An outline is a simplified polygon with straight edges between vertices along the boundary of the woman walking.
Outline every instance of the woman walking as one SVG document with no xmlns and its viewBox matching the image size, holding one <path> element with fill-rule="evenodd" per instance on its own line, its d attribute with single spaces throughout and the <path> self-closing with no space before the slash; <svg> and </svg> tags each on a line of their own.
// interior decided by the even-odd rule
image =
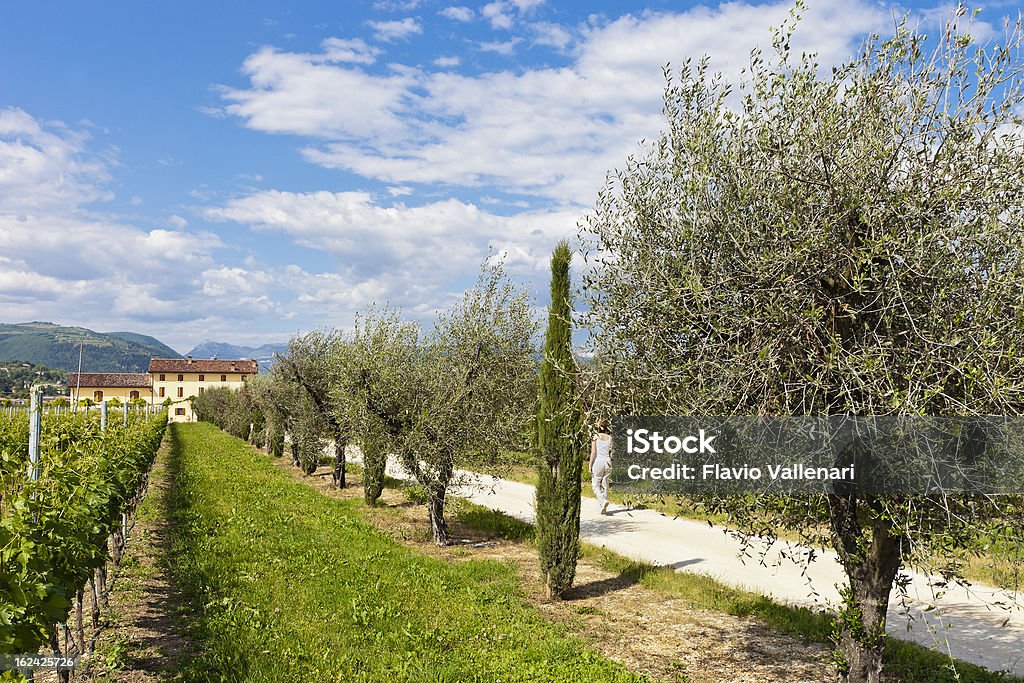
<svg viewBox="0 0 1024 683">
<path fill-rule="evenodd" d="M 609 486 L 611 471 L 611 436 L 609 432 L 609 424 L 607 420 L 601 420 L 597 426 L 597 431 L 592 442 L 589 464 L 589 471 L 592 477 L 592 487 L 600 505 L 600 511 L 602 515 L 607 514 Z"/>
</svg>

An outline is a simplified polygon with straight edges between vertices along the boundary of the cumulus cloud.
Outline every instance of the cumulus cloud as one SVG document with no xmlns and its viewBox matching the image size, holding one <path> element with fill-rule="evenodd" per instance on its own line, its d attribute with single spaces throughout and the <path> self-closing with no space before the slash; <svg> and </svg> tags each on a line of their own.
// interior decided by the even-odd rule
<svg viewBox="0 0 1024 683">
<path fill-rule="evenodd" d="M 440 11 L 441 15 L 452 20 L 462 22 L 470 22 L 474 17 L 474 13 L 472 9 L 464 6 L 449 6 Z"/>
<path fill-rule="evenodd" d="M 48 210 L 69 205 L 93 202 L 111 198 L 112 194 L 102 186 L 110 179 L 105 163 L 85 154 L 85 145 L 90 138 L 87 133 L 70 130 L 60 122 L 45 124 L 21 109 L 8 107 L 0 110 L 0 212 L 28 212 Z"/>
<path fill-rule="evenodd" d="M 112 196 L 111 166 L 85 131 L 38 120 L 20 109 L 0 109 L 0 299 L 8 319 L 68 318 L 108 329 L 129 327 L 129 321 L 151 321 L 167 341 L 192 340 L 198 329 L 239 342 L 305 323 L 348 325 L 355 310 L 387 299 L 423 317 L 450 303 L 491 247 L 503 254 L 512 273 L 543 282 L 552 243 L 573 233 L 584 208 L 591 205 L 607 171 L 623 163 L 641 138 L 653 139 L 661 129 L 662 65 L 709 53 L 714 67 L 734 79 L 754 45 L 768 45 L 768 27 L 783 22 L 791 3 L 781 0 L 756 5 L 743 2 L 590 21 L 571 27 L 538 21 L 538 0 L 495 0 L 475 9 L 447 6 L 440 15 L 459 23 L 480 18 L 501 32 L 489 47 L 507 52 L 531 44 L 563 51 L 560 64 L 457 74 L 455 58 L 444 54 L 426 69 L 414 64 L 379 64 L 383 49 L 360 39 L 334 36 L 309 53 L 262 46 L 243 62 L 244 87 L 219 87 L 220 103 L 205 110 L 213 116 L 233 117 L 253 130 L 302 136 L 301 152 L 308 161 L 384 183 L 380 193 L 255 191 L 195 212 L 204 219 L 243 225 L 331 255 L 336 272 L 317 272 L 295 265 L 267 263 L 226 246 L 214 235 L 193 229 L 175 213 L 158 229 L 136 226 L 96 208 Z M 889 14 L 866 0 L 822 0 L 805 13 L 794 48 L 817 51 L 823 64 L 837 63 L 855 51 L 863 34 L 887 27 Z M 419 20 L 407 18 L 369 24 L 376 41 L 398 41 L 423 32 Z M 449 188 L 482 188 L 495 201 L 419 200 L 409 189 L 426 185 L 437 195 Z M 208 188 L 198 188 L 194 196 L 203 204 L 214 200 Z M 389 10 L 409 11 L 404 3 L 385 1 Z M 242 322 L 260 319 L 260 330 Z"/>
<path fill-rule="evenodd" d="M 387 42 L 403 39 L 422 32 L 422 26 L 415 18 L 405 18 L 401 20 L 385 21 L 371 21 L 367 23 L 373 29 L 375 37 L 379 40 Z"/>
<path fill-rule="evenodd" d="M 56 122 L 44 122 L 19 109 L 5 109 L 0 111 L 0 304 L 5 321 L 49 320 L 101 330 L 130 329 L 150 333 L 184 352 L 203 337 L 227 339 L 237 343 L 264 343 L 328 321 L 347 326 L 356 312 L 376 300 L 409 301 L 410 308 L 426 308 L 429 302 L 448 300 L 438 285 L 420 285 L 396 260 L 419 249 L 411 234 L 386 253 L 388 269 L 379 272 L 368 262 L 357 268 L 339 259 L 339 273 L 311 271 L 293 264 L 271 265 L 252 255 L 237 263 L 226 263 L 223 257 L 239 252 L 211 233 L 189 228 L 186 219 L 171 213 L 164 228 L 143 228 L 95 207 L 112 196 L 109 160 L 89 147 L 89 135 Z M 352 238 L 374 243 L 368 221 L 391 220 L 395 236 L 441 217 L 446 207 L 432 207 L 407 215 L 403 207 L 381 208 L 364 196 L 340 196 L 328 202 L 319 197 L 278 198 L 277 203 L 258 196 L 225 207 L 241 216 L 262 206 L 269 214 L 252 222 L 261 228 L 290 232 L 301 242 L 355 261 L 359 250 L 345 251 L 344 240 L 331 232 L 352 224 Z M 303 225 L 302 220 L 314 220 L 340 206 L 350 207 L 342 224 Z M 425 248 L 423 262 L 439 263 L 429 255 L 439 250 L 436 242 Z M 394 195 L 408 194 L 408 188 L 394 186 Z M 333 43 L 324 43 L 330 50 L 344 47 Z M 365 47 L 357 44 L 348 46 L 360 52 Z M 471 258 L 471 247 L 459 259 Z"/>
<path fill-rule="evenodd" d="M 362 39 L 350 39 L 328 38 L 322 42 L 324 61 L 334 63 L 346 63 L 371 64 L 375 62 L 377 57 L 381 52 L 380 48 L 368 46 Z"/>
<path fill-rule="evenodd" d="M 481 7 L 481 15 L 488 20 L 493 29 L 510 30 L 521 16 L 531 13 L 534 9 L 543 4 L 543 0 L 495 0 Z"/>
<path fill-rule="evenodd" d="M 754 45 L 769 45 L 769 27 L 785 20 L 791 4 L 781 0 L 766 4 L 727 3 L 716 8 L 698 7 L 684 12 L 631 15 L 578 27 L 572 62 L 559 68 L 543 67 L 469 75 L 404 68 L 374 74 L 346 65 L 324 63 L 321 55 L 261 50 L 245 61 L 250 87 L 223 90 L 228 112 L 253 129 L 303 135 L 310 139 L 302 151 L 308 161 L 392 184 L 439 183 L 467 187 L 493 186 L 504 192 L 531 196 L 537 201 L 591 205 L 607 171 L 623 163 L 641 139 L 655 139 L 661 127 L 662 66 L 710 53 L 713 67 L 735 79 Z M 892 17 L 866 0 L 824 0 L 806 12 L 793 47 L 818 52 L 823 64 L 838 63 L 855 52 L 864 34 L 883 29 Z M 489 12 L 516 16 L 537 6 L 538 2 L 497 2 Z M 556 25 L 534 28 L 535 40 L 563 44 Z M 361 92 L 359 99 L 346 96 L 347 92 Z"/>
<path fill-rule="evenodd" d="M 444 68 L 459 66 L 461 62 L 460 58 L 457 56 L 441 56 L 436 58 L 433 63 L 437 66 Z"/>
<path fill-rule="evenodd" d="M 508 12 L 508 3 L 502 2 L 492 2 L 483 6 L 481 13 L 489 22 L 492 28 L 508 30 L 512 28 L 514 23 L 512 15 Z"/>
<path fill-rule="evenodd" d="M 515 54 L 515 48 L 523 40 L 517 37 L 506 41 L 490 41 L 479 43 L 480 50 L 486 52 L 492 52 L 504 56 L 511 56 Z"/>
<path fill-rule="evenodd" d="M 379 0 L 374 3 L 374 9 L 381 11 L 400 12 L 405 12 L 414 10 L 421 4 L 420 0 Z"/>
<path fill-rule="evenodd" d="M 557 24 L 544 22 L 538 22 L 530 25 L 530 28 L 534 35 L 533 44 L 551 47 L 561 50 L 566 48 L 572 40 L 571 34 L 563 27 Z"/>
<path fill-rule="evenodd" d="M 243 71 L 250 79 L 252 87 L 246 90 L 222 88 L 222 96 L 229 104 L 224 108 L 227 113 L 244 119 L 250 127 L 270 132 L 293 133 L 317 137 L 367 139 L 380 135 L 401 136 L 408 126 L 401 117 L 408 105 L 403 100 L 416 83 L 415 75 L 406 72 L 372 75 L 354 66 L 337 63 L 335 50 L 328 48 L 323 54 L 283 53 L 265 46 L 243 62 Z"/>
<path fill-rule="evenodd" d="M 482 210 L 473 204 L 451 199 L 415 206 L 407 206 L 401 202 L 388 206 L 383 205 L 367 192 L 316 192 L 300 193 L 271 190 L 254 193 L 204 211 L 208 219 L 241 223 L 257 229 L 279 231 L 290 235 L 298 244 L 328 252 L 350 271 L 366 277 L 379 270 L 404 270 L 424 279 L 441 283 L 480 262 L 489 244 L 532 254 L 534 260 L 522 260 L 521 267 L 531 271 L 544 265 L 546 248 L 535 252 L 534 247 L 547 240 L 564 236 L 573 231 L 579 214 L 575 209 L 532 212 L 503 216 Z"/>
<path fill-rule="evenodd" d="M 232 311 L 232 301 L 202 299 L 195 276 L 215 263 L 214 253 L 225 246 L 217 236 L 202 231 L 184 231 L 184 219 L 174 215 L 168 221 L 174 228 L 146 229 L 129 224 L 94 207 L 97 202 L 113 197 L 109 190 L 110 172 L 103 154 L 89 150 L 90 136 L 59 123 L 42 121 L 19 109 L 0 110 L 0 275 L 0 297 L 5 321 L 46 319 L 104 329 L 131 327 L 132 323 L 151 321 L 174 326 L 206 314 L 204 308 L 211 305 Z"/>
</svg>

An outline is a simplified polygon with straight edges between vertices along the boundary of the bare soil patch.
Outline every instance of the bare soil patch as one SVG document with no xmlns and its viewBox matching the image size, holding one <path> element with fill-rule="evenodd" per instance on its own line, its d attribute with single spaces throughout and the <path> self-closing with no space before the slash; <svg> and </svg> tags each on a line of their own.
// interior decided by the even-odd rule
<svg viewBox="0 0 1024 683">
<path fill-rule="evenodd" d="M 470 559 L 489 559 L 512 564 L 520 577 L 527 599 L 548 617 L 566 625 L 573 633 L 589 642 L 597 651 L 656 681 L 704 683 L 836 682 L 826 646 L 770 630 L 755 618 L 741 618 L 721 613 L 694 609 L 682 601 L 642 586 L 629 577 L 618 576 L 585 559 L 579 563 L 572 597 L 563 601 L 547 601 L 539 574 L 536 548 L 531 543 L 510 541 L 462 524 L 449 515 L 454 545 L 442 548 L 432 544 L 425 506 L 409 502 L 402 491 L 386 488 L 378 507 L 366 508 L 365 517 L 370 523 L 420 552 L 454 562 Z M 362 498 L 362 482 L 358 474 L 347 473 L 348 486 L 341 491 L 334 487 L 328 467 L 307 476 L 283 458 L 274 462 L 297 480 L 335 498 Z M 460 502 L 451 499 L 452 510 Z"/>
</svg>

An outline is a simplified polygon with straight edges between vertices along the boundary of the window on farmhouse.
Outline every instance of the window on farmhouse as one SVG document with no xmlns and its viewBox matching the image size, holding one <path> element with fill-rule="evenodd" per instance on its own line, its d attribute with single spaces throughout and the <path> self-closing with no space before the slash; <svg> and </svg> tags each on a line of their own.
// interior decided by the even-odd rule
<svg viewBox="0 0 1024 683">
<path fill-rule="evenodd" d="M 140 397 L 140 392 L 138 391 L 131 391 L 129 397 L 130 400 L 134 401 L 139 399 Z"/>
<path fill-rule="evenodd" d="M 203 387 L 199 387 L 198 392 L 200 395 L 204 393 L 205 392 L 205 388 Z"/>
<path fill-rule="evenodd" d="M 183 388 L 181 387 L 180 386 L 177 390 L 177 395 L 179 398 L 183 397 Z"/>
<path fill-rule="evenodd" d="M 203 374 L 199 374 L 198 381 L 202 382 L 205 381 L 205 375 Z"/>
<path fill-rule="evenodd" d="M 95 391 L 94 394 L 94 401 L 98 403 L 102 401 L 103 399 L 103 391 Z"/>
<path fill-rule="evenodd" d="M 159 381 L 165 381 L 166 379 L 166 375 L 162 373 L 160 374 L 159 375 Z"/>
<path fill-rule="evenodd" d="M 165 389 L 164 387 L 160 387 L 158 393 L 159 397 L 164 397 L 165 395 Z"/>
<path fill-rule="evenodd" d="M 227 377 L 226 374 L 221 374 L 220 377 L 220 381 L 223 382 L 227 381 Z"/>
<path fill-rule="evenodd" d="M 180 407 L 175 409 L 175 415 L 180 416 L 186 415 L 185 414 L 185 409 L 182 407 Z"/>
<path fill-rule="evenodd" d="M 182 374 L 178 374 L 177 377 L 177 381 L 182 382 L 180 381 L 184 381 L 184 375 Z"/>
</svg>

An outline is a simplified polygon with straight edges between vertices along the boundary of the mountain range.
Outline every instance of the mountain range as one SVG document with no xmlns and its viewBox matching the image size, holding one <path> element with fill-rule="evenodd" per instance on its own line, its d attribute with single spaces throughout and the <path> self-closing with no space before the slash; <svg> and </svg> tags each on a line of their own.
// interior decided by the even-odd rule
<svg viewBox="0 0 1024 683">
<path fill-rule="evenodd" d="M 15 324 L 0 323 L 0 361 L 17 361 L 71 372 L 78 371 L 80 347 L 82 351 L 82 372 L 147 372 L 151 357 L 180 358 L 181 354 L 154 337 L 132 332 L 98 332 L 82 327 L 64 326 L 50 322 L 35 322 Z M 198 359 L 220 358 L 225 359 L 253 358 L 259 361 L 261 370 L 265 371 L 272 365 L 274 353 L 284 352 L 288 344 L 267 344 L 257 347 L 238 346 L 227 343 L 207 340 L 202 342 L 186 354 Z"/>
<path fill-rule="evenodd" d="M 233 359 L 252 358 L 258 361 L 261 371 L 266 371 L 272 366 L 274 353 L 283 353 L 287 348 L 287 344 L 282 343 L 274 344 L 266 344 L 256 347 L 239 346 L 217 341 L 205 340 L 195 347 L 185 355 L 198 359 L 209 359 L 214 358 Z"/>
<path fill-rule="evenodd" d="M 146 372 L 151 357 L 181 357 L 177 352 L 153 337 L 130 332 L 118 332 L 100 333 L 86 328 L 62 326 L 49 322 L 30 322 L 18 324 L 0 324 L 0 361 L 21 361 L 67 371 L 78 371 L 80 349 L 82 350 L 82 372 Z"/>
</svg>

